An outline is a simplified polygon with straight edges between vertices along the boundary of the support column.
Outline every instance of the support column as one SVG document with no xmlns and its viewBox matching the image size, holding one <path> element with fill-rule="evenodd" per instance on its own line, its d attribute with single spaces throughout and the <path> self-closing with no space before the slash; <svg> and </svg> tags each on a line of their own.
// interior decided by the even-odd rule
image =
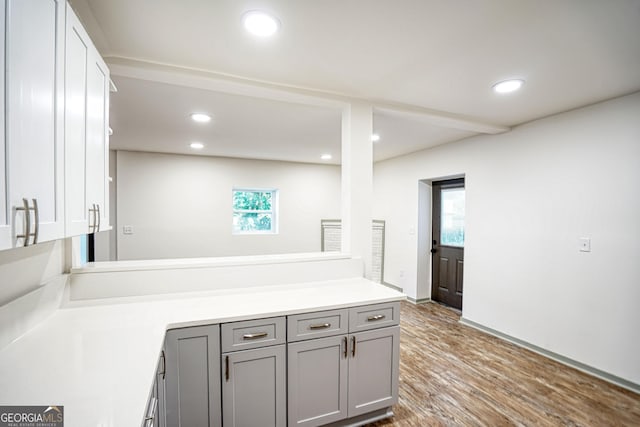
<svg viewBox="0 0 640 427">
<path fill-rule="evenodd" d="M 342 252 L 349 253 L 355 257 L 362 257 L 364 264 L 364 274 L 365 278 L 371 278 L 372 258 L 372 217 L 373 195 L 373 162 L 371 137 L 373 129 L 372 105 L 354 102 L 344 108 L 342 118 L 342 165 L 341 169 L 342 179 L 342 201 L 341 205 L 342 213 Z"/>
</svg>

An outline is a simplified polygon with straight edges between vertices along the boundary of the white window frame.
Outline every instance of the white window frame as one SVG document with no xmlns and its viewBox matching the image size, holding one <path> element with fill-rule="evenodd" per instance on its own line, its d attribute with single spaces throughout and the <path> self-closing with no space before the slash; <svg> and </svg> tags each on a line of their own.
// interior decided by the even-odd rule
<svg viewBox="0 0 640 427">
<path fill-rule="evenodd" d="M 232 235 L 269 235 L 278 234 L 278 209 L 279 191 L 275 188 L 263 188 L 241 187 L 234 187 L 231 194 L 232 216 Z M 234 201 L 235 192 L 258 192 L 263 193 L 267 192 L 271 193 L 271 210 L 241 210 L 235 209 L 233 205 Z M 236 213 L 271 213 L 271 230 L 236 230 L 236 229 L 233 223 L 233 219 Z"/>
</svg>

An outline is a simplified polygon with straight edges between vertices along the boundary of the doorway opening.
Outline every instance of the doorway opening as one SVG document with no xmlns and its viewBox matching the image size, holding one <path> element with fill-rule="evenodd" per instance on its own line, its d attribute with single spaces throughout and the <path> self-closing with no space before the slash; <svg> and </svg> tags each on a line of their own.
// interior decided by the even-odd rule
<svg viewBox="0 0 640 427">
<path fill-rule="evenodd" d="M 432 239 L 431 252 L 432 264 L 431 299 L 459 310 L 462 310 L 464 255 L 465 205 L 465 189 L 464 178 L 455 179 L 432 182 Z"/>
</svg>

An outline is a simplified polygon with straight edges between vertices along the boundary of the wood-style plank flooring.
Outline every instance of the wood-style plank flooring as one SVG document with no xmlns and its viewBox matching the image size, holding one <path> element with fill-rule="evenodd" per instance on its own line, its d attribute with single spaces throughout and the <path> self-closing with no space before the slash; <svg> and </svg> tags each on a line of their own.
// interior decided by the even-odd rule
<svg viewBox="0 0 640 427">
<path fill-rule="evenodd" d="M 370 425 L 379 427 L 402 426 L 580 426 L 640 426 L 640 395 L 598 379 L 512 344 L 459 323 L 459 313 L 435 303 L 416 305 L 403 302 L 401 313 L 401 354 L 399 403 L 394 406 L 395 417 Z"/>
</svg>

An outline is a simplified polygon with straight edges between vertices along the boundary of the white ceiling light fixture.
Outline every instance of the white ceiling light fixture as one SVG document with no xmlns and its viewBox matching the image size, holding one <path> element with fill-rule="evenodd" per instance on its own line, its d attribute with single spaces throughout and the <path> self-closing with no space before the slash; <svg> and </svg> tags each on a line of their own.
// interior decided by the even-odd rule
<svg viewBox="0 0 640 427">
<path fill-rule="evenodd" d="M 242 19 L 245 29 L 252 34 L 259 37 L 269 37 L 275 34 L 280 29 L 280 23 L 278 19 L 263 11 L 254 10 L 244 13 Z"/>
<path fill-rule="evenodd" d="M 373 142 L 378 142 L 380 139 L 380 135 L 376 133 L 374 133 L 373 135 L 372 133 L 371 140 Z"/>
<path fill-rule="evenodd" d="M 514 92 L 520 89 L 524 85 L 524 80 L 520 79 L 510 79 L 503 81 L 499 82 L 493 85 L 494 92 L 501 94 L 509 93 Z"/>
<path fill-rule="evenodd" d="M 320 158 L 323 160 L 330 160 L 332 159 L 332 155 L 330 154 L 322 154 Z"/>
<path fill-rule="evenodd" d="M 203 144 L 199 142 L 192 142 L 190 145 L 191 148 L 196 150 L 200 150 L 204 148 L 204 144 Z"/>
<path fill-rule="evenodd" d="M 193 121 L 200 123 L 207 123 L 211 121 L 211 116 L 205 113 L 192 113 L 190 116 Z"/>
</svg>

